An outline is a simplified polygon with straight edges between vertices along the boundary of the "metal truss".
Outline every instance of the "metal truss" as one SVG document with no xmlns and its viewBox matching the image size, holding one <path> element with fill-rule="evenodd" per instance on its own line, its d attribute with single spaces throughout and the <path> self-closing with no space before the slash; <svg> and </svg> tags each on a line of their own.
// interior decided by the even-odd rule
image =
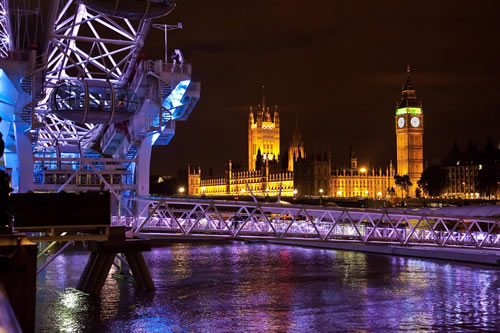
<svg viewBox="0 0 500 333">
<path fill-rule="evenodd" d="M 285 240 L 313 240 L 333 242 L 350 242 L 407 246 L 422 246 L 484 248 L 500 250 L 500 219 L 477 218 L 394 212 L 387 210 L 346 209 L 346 208 L 291 205 L 268 203 L 206 200 L 200 199 L 162 198 L 134 198 L 144 205 L 135 218 L 114 216 L 111 223 L 131 227 L 135 236 L 165 238 L 176 236 L 199 238 L 213 237 L 222 238 Z"/>
<path fill-rule="evenodd" d="M 34 72 L 44 70 L 46 78 L 43 89 L 42 97 L 35 108 L 35 125 L 37 131 L 35 150 L 42 150 L 53 145 L 77 145 L 84 149 L 93 145 L 100 135 L 105 126 L 87 123 L 78 125 L 71 121 L 64 120 L 49 111 L 48 99 L 53 88 L 63 80 L 80 79 L 84 78 L 93 79 L 106 79 L 116 83 L 125 84 L 131 75 L 135 65 L 135 61 L 143 45 L 144 39 L 151 25 L 150 20 L 142 20 L 133 24 L 127 19 L 114 18 L 94 12 L 83 5 L 74 0 L 60 1 L 59 6 L 53 14 L 54 20 L 47 37 L 49 41 L 47 51 L 42 68 L 36 68 Z"/>
<path fill-rule="evenodd" d="M 7 0 L 0 0 L 0 58 L 8 58 L 8 53 L 11 49 L 12 43 L 11 41 L 10 24 L 9 16 L 7 10 L 8 4 Z"/>
<path fill-rule="evenodd" d="M 41 173 L 52 177 L 52 182 L 48 185 L 44 179 L 34 180 L 36 190 L 39 183 L 40 189 L 50 189 L 54 190 L 58 193 L 64 190 L 75 190 L 75 187 L 81 189 L 86 187 L 89 189 L 105 189 L 110 191 L 120 205 L 130 216 L 134 215 L 132 211 L 124 201 L 120 195 L 120 190 L 129 190 L 135 188 L 133 175 L 126 170 L 130 168 L 130 163 L 136 160 L 124 159 L 102 158 L 65 158 L 35 157 L 35 164 L 40 166 L 45 170 Z M 77 176 L 86 176 L 91 174 L 97 176 L 96 182 L 85 183 L 77 182 Z M 112 181 L 113 176 L 117 176 L 119 180 L 117 185 Z M 129 183 L 123 181 L 128 175 Z M 37 175 L 35 172 L 35 179 Z"/>
</svg>

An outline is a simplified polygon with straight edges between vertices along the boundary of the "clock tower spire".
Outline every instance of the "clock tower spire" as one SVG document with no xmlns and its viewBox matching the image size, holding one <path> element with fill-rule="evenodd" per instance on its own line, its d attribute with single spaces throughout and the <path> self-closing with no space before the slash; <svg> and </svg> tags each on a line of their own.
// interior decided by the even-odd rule
<svg viewBox="0 0 500 333">
<path fill-rule="evenodd" d="M 401 100 L 397 103 L 395 115 L 396 140 L 397 146 L 397 175 L 408 175 L 412 184 L 410 191 L 410 195 L 414 195 L 417 187 L 417 183 L 423 171 L 423 110 L 421 102 L 417 100 L 415 87 L 410 76 L 410 67 L 408 64 L 407 71 L 407 77 L 402 89 L 402 95 Z"/>
</svg>

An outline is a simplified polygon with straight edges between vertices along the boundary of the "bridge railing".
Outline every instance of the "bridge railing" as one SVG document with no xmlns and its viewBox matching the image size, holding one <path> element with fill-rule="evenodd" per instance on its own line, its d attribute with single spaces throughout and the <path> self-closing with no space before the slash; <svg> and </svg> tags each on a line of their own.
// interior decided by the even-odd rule
<svg viewBox="0 0 500 333">
<path fill-rule="evenodd" d="M 137 236 L 163 237 L 179 236 L 190 237 L 220 237 L 243 238 L 288 239 L 302 239 L 324 241 L 345 241 L 367 243 L 378 243 L 411 246 L 422 245 L 444 247 L 464 247 L 500 249 L 500 219 L 479 217 L 478 218 L 442 215 L 423 214 L 387 210 L 359 209 L 251 202 L 178 198 L 165 198 L 143 197 L 135 199 L 142 208 L 136 217 L 113 217 L 112 223 L 129 226 Z"/>
</svg>

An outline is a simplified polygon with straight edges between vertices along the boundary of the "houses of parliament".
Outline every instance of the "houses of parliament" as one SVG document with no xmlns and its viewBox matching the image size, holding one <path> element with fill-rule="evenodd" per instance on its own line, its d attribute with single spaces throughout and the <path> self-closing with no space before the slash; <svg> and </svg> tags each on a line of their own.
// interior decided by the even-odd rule
<svg viewBox="0 0 500 333">
<path fill-rule="evenodd" d="M 224 177 L 216 178 L 202 178 L 201 168 L 188 168 L 188 195 L 194 196 L 241 195 L 270 196 L 325 196 L 345 198 L 354 197 L 385 198 L 395 186 L 394 181 L 396 171 L 391 162 L 385 169 L 370 168 L 359 166 L 355 152 L 351 148 L 349 168 L 339 169 L 332 169 L 332 158 L 330 152 L 306 152 L 297 121 L 295 130 L 286 153 L 280 152 L 280 120 L 278 107 L 267 106 L 264 95 L 262 103 L 250 108 L 248 120 L 248 170 L 234 170 L 231 160 L 227 163 Z M 409 176 L 412 186 L 410 193 L 413 194 L 423 169 L 423 115 L 421 102 L 417 101 L 415 88 L 410 77 L 410 68 L 408 67 L 406 80 L 403 86 L 401 100 L 397 103 L 394 120 L 396 136 L 397 156 L 397 174 Z"/>
</svg>

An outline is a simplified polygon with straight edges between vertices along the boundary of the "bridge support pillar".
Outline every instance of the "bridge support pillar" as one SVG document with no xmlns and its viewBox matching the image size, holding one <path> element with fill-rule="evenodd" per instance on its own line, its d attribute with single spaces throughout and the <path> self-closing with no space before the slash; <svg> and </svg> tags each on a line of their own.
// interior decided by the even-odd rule
<svg viewBox="0 0 500 333">
<path fill-rule="evenodd" d="M 150 291 L 155 289 L 153 281 L 143 257 L 142 252 L 151 250 L 150 241 L 144 240 L 127 240 L 94 241 L 89 243 L 89 247 L 91 253 L 76 288 L 84 292 L 91 294 L 99 294 L 103 287 L 112 265 L 115 258 L 118 253 L 123 253 L 128 263 L 136 284 L 137 290 L 143 290 Z"/>
</svg>

